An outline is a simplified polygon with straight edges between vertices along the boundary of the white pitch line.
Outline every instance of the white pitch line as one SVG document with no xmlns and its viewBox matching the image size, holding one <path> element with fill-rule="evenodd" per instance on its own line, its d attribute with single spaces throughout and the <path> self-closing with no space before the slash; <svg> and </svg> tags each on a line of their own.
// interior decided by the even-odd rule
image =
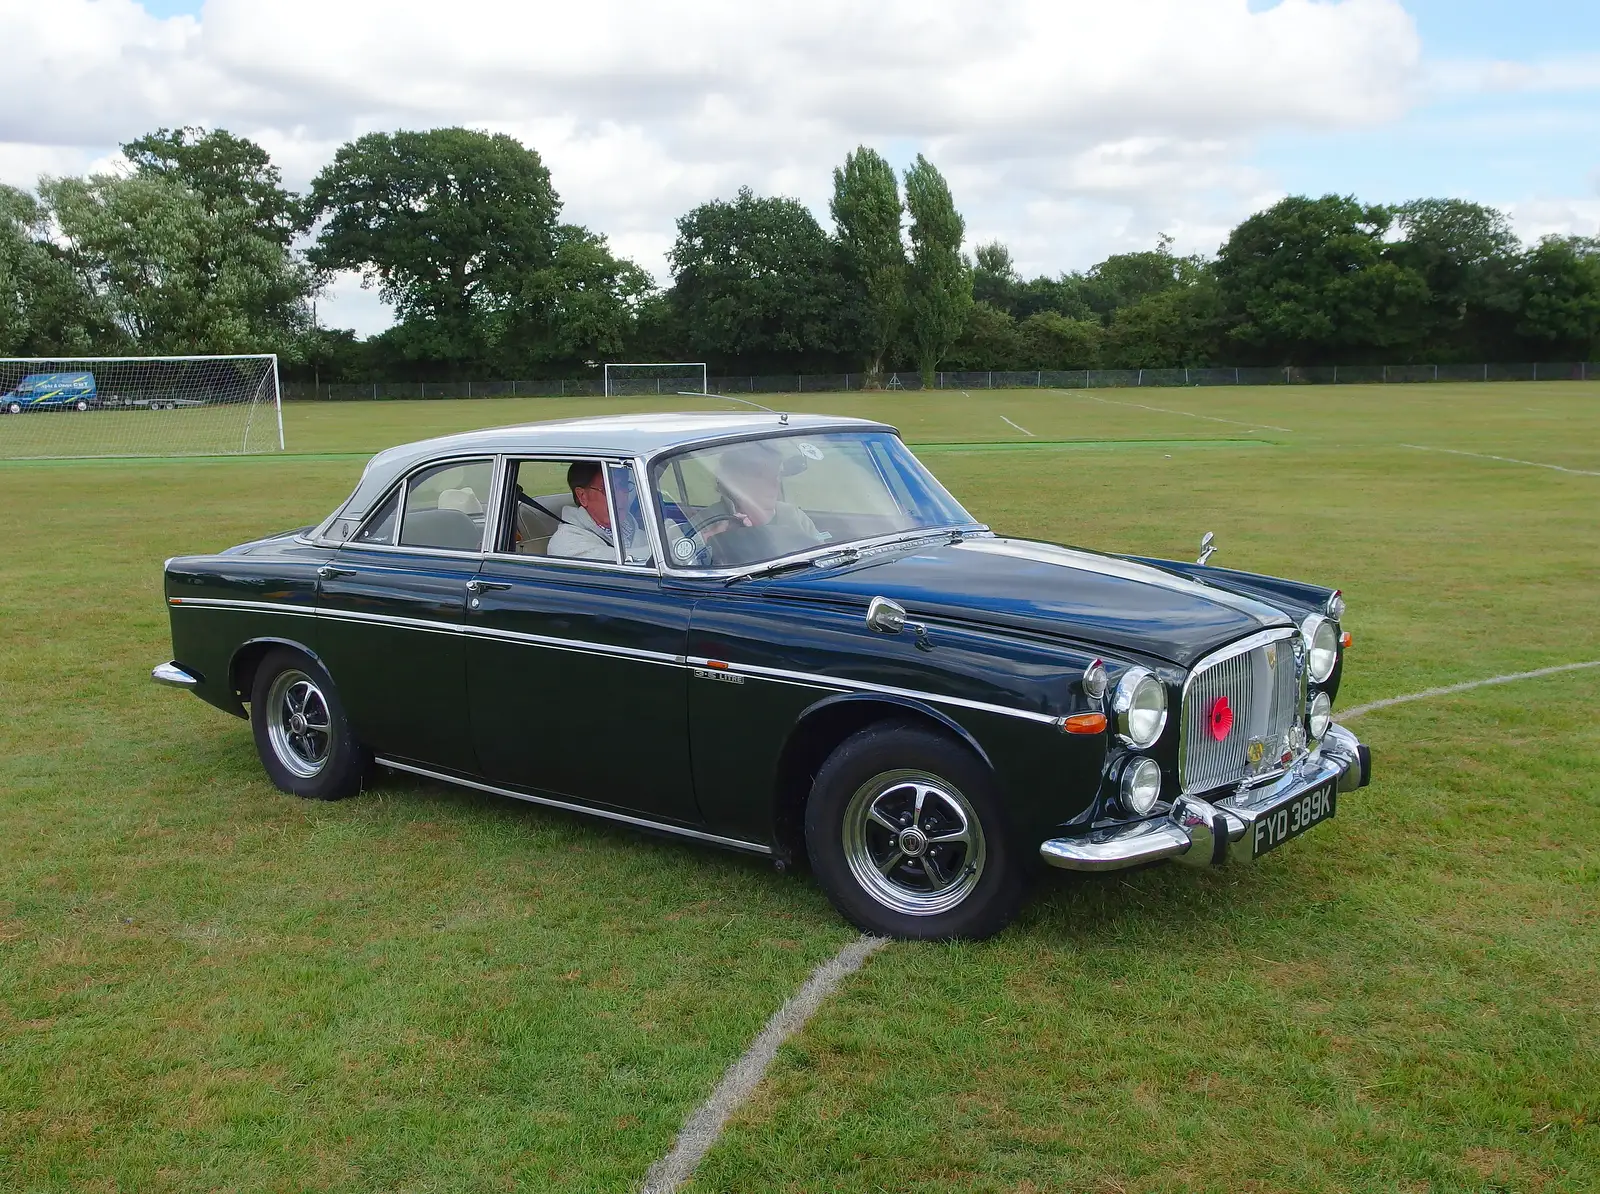
<svg viewBox="0 0 1600 1194">
<path fill-rule="evenodd" d="M 1527 461 L 1520 459 L 1453 449 L 1411 444 L 1401 444 L 1400 446 L 1411 449 L 1460 455 L 1482 459 L 1548 469 L 1576 475 L 1593 476 L 1600 476 L 1600 471 L 1576 469 L 1548 463 Z"/>
<path fill-rule="evenodd" d="M 1294 429 L 1262 423 L 1245 422 L 1168 408 L 1161 408 L 1142 404 L 1102 398 L 1095 395 L 1071 390 L 1058 389 L 1053 391 L 1075 397 L 1084 398 L 1106 404 L 1118 405 L 1161 413 L 1166 413 L 1238 426 L 1253 429 L 1270 429 L 1294 434 Z"/>
<path fill-rule="evenodd" d="M 889 943 L 887 939 L 863 935 L 814 970 L 803 986 L 775 1012 L 746 1053 L 728 1068 L 711 1096 L 686 1121 L 669 1153 L 649 1168 L 640 1194 L 670 1194 L 687 1181 L 718 1138 L 731 1115 L 753 1093 L 783 1042 L 799 1031 L 842 980 L 859 969 L 871 955 Z"/>
<path fill-rule="evenodd" d="M 1015 429 L 1033 438 L 1034 434 L 1008 418 L 1007 416 L 1001 415 L 1002 420 L 1007 423 Z"/>
<path fill-rule="evenodd" d="M 1345 720 L 1387 707 L 1488 686 L 1508 683 L 1577 670 L 1600 667 L 1600 660 L 1554 666 L 1522 673 L 1502 675 L 1448 686 L 1433 688 L 1410 694 L 1379 700 L 1344 711 L 1336 715 L 1337 720 Z"/>
</svg>

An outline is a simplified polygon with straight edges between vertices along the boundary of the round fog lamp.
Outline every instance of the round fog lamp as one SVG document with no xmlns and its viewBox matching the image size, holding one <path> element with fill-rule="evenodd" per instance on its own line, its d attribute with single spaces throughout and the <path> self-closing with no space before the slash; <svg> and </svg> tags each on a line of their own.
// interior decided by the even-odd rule
<svg viewBox="0 0 1600 1194">
<path fill-rule="evenodd" d="M 1152 810 L 1160 796 L 1161 776 L 1159 765 L 1151 758 L 1139 758 L 1124 769 L 1120 787 L 1121 803 L 1131 815 L 1144 816 Z"/>
<path fill-rule="evenodd" d="M 1309 734 L 1312 740 L 1319 741 L 1326 735 L 1332 723 L 1331 700 L 1327 692 L 1319 692 L 1314 695 L 1309 703 L 1307 720 Z"/>
</svg>

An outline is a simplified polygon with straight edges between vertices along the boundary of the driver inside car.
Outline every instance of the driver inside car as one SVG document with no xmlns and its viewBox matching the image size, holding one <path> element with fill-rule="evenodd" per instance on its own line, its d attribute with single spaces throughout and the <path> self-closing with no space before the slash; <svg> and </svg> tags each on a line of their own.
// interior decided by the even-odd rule
<svg viewBox="0 0 1600 1194">
<path fill-rule="evenodd" d="M 717 465 L 717 487 L 722 497 L 701 519 L 704 529 L 701 534 L 716 564 L 735 565 L 792 554 L 824 542 L 830 537 L 818 529 L 803 509 L 781 498 L 784 463 L 778 449 L 765 441 L 739 445 L 723 453 Z"/>
</svg>

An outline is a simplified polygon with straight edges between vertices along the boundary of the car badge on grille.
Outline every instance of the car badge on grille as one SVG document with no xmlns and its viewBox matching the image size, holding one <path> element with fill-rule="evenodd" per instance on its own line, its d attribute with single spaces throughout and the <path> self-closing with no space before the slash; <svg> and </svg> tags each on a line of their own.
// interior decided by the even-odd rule
<svg viewBox="0 0 1600 1194">
<path fill-rule="evenodd" d="M 1276 669 L 1278 660 L 1278 651 L 1276 643 L 1268 643 L 1264 649 L 1265 660 L 1269 668 Z"/>
<path fill-rule="evenodd" d="M 1247 758 L 1252 767 L 1259 765 L 1265 756 L 1266 750 L 1266 744 L 1264 739 L 1259 737 L 1252 737 L 1249 741 L 1247 749 Z"/>
</svg>

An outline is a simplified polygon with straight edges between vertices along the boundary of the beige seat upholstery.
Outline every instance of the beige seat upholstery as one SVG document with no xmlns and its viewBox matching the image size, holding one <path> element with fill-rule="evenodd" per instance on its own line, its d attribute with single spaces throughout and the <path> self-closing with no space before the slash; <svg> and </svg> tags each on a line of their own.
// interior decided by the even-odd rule
<svg viewBox="0 0 1600 1194">
<path fill-rule="evenodd" d="M 574 506 L 575 502 L 570 493 L 532 497 L 539 508 L 519 501 L 517 511 L 517 521 L 520 538 L 515 550 L 520 554 L 547 555 L 549 541 L 559 525 L 560 518 L 566 509 Z"/>
</svg>

